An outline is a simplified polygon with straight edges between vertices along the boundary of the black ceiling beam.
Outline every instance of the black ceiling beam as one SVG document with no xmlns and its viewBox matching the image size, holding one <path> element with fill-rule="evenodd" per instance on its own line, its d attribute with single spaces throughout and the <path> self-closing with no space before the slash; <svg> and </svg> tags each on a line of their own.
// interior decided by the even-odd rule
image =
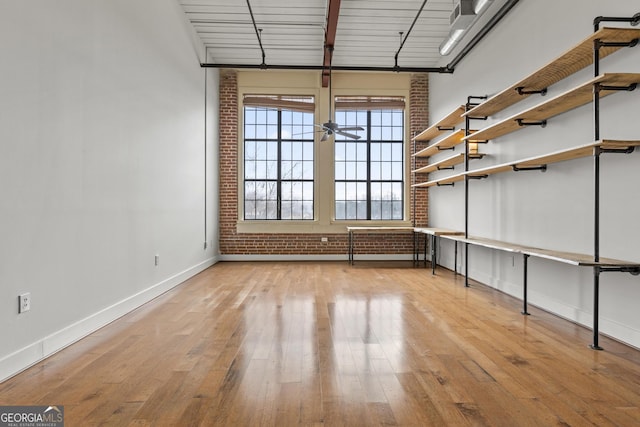
<svg viewBox="0 0 640 427">
<path fill-rule="evenodd" d="M 332 66 L 333 71 L 343 71 L 398 72 L 423 73 L 451 73 L 454 71 L 446 67 L 382 67 L 360 66 Z M 205 63 L 201 63 L 202 68 L 256 69 L 267 70 L 312 70 L 325 71 L 325 65 L 293 65 L 241 64 L 227 64 Z"/>
<path fill-rule="evenodd" d="M 322 75 L 322 87 L 326 87 L 329 85 L 330 73 L 330 69 L 332 65 L 332 60 L 337 28 L 338 19 L 340 10 L 341 0 L 329 0 L 327 11 L 324 48 L 323 67 L 324 67 Z"/>
</svg>

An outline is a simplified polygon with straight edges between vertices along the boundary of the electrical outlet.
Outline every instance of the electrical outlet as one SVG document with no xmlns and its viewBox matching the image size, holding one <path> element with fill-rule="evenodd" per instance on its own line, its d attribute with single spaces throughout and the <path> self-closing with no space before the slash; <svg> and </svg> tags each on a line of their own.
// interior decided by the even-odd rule
<svg viewBox="0 0 640 427">
<path fill-rule="evenodd" d="M 23 313 L 29 311 L 31 307 L 31 297 L 30 293 L 26 293 L 19 295 L 19 313 Z"/>
<path fill-rule="evenodd" d="M 328 238 L 326 237 L 321 237 L 321 241 L 322 243 L 326 243 L 328 242 Z"/>
</svg>

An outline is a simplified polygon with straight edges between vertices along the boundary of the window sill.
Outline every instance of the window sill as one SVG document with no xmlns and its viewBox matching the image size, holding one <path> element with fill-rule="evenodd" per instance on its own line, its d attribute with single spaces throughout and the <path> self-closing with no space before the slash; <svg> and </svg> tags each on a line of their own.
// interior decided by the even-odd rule
<svg viewBox="0 0 640 427">
<path fill-rule="evenodd" d="M 237 233 L 242 234 L 341 234 L 347 234 L 346 226 L 378 226 L 382 227 L 391 226 L 412 226 L 411 221 L 340 221 L 333 220 L 330 223 L 317 221 L 261 221 L 241 221 L 237 222 L 236 229 Z"/>
</svg>

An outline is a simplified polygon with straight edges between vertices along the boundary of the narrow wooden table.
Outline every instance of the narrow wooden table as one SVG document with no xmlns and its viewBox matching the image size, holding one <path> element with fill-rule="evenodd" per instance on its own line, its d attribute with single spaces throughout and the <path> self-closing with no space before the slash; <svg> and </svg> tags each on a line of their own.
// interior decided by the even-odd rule
<svg viewBox="0 0 640 427">
<path fill-rule="evenodd" d="M 446 238 L 458 242 L 523 255 L 523 308 L 521 312 L 524 315 L 529 315 L 528 308 L 528 260 L 531 256 L 577 266 L 590 267 L 602 271 L 623 272 L 635 275 L 640 275 L 640 263 L 601 257 L 597 262 L 593 260 L 593 255 L 544 249 L 479 237 L 468 237 L 453 235 L 442 235 Z M 594 290 L 593 311 L 593 340 L 592 349 L 602 349 L 597 345 L 599 330 L 599 286 L 595 286 Z M 465 283 L 469 276 L 465 273 Z M 469 260 L 465 260 L 466 266 Z"/>
<path fill-rule="evenodd" d="M 414 228 L 410 226 L 346 226 L 349 236 L 349 241 L 348 254 L 349 264 L 353 264 L 354 260 L 354 248 L 355 234 L 359 233 L 362 234 L 402 234 L 413 233 Z M 415 254 L 415 247 L 414 252 Z"/>
<path fill-rule="evenodd" d="M 427 236 L 430 236 L 431 240 L 431 256 L 432 274 L 435 274 L 435 269 L 437 262 L 437 237 L 445 235 L 464 235 L 464 232 L 440 228 L 416 227 L 414 229 L 414 233 L 421 234 L 425 234 L 424 257 L 424 262 L 426 266 L 427 240 Z M 456 246 L 456 260 L 457 258 L 457 244 Z M 417 252 L 415 258 L 417 261 Z M 455 265 L 454 270 L 455 272 Z"/>
</svg>

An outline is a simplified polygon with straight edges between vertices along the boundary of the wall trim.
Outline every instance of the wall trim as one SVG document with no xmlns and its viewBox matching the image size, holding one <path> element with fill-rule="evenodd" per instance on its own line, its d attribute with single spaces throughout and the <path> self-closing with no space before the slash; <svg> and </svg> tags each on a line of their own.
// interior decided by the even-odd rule
<svg viewBox="0 0 640 427">
<path fill-rule="evenodd" d="M 549 313 L 557 317 L 591 330 L 593 323 L 593 312 L 549 297 L 549 295 L 530 288 L 528 292 L 528 305 Z M 599 320 L 599 334 L 633 348 L 640 349 L 636 343 L 640 343 L 640 331 L 613 319 L 606 317 L 601 314 Z M 515 298 L 522 302 L 523 296 L 523 284 L 502 280 L 495 276 L 487 275 L 481 270 L 471 269 L 470 274 L 470 279 Z M 586 347 L 591 342 L 585 342 Z"/>
<path fill-rule="evenodd" d="M 220 261 L 341 261 L 348 262 L 348 254 L 309 255 L 231 255 L 220 255 Z M 354 261 L 399 261 L 412 260 L 413 258 L 411 254 L 359 254 L 354 256 Z"/>
<path fill-rule="evenodd" d="M 69 346 L 123 316 L 140 307 L 218 262 L 219 258 L 215 256 L 205 260 L 170 277 L 72 324 L 0 359 L 0 383 L 14 376 Z"/>
</svg>

